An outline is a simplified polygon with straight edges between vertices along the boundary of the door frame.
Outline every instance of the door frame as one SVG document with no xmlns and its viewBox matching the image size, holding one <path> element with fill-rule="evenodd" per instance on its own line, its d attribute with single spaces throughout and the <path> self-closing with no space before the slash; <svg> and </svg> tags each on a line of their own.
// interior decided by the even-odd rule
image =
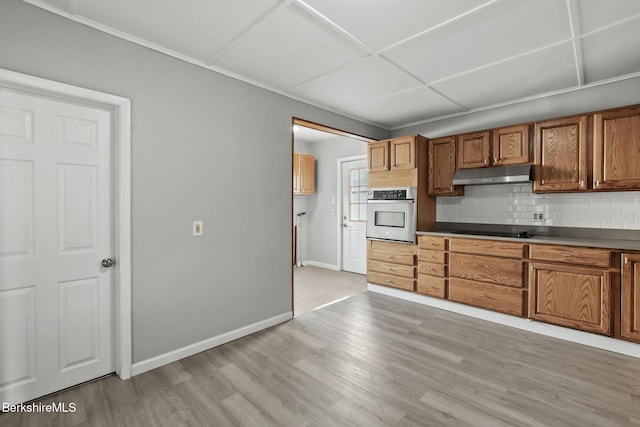
<svg viewBox="0 0 640 427">
<path fill-rule="evenodd" d="M 337 221 L 336 225 L 337 229 L 337 263 L 338 271 L 342 271 L 343 267 L 343 240 L 344 228 L 342 225 L 343 207 L 342 199 L 343 201 L 343 181 L 342 172 L 343 164 L 347 162 L 361 160 L 367 160 L 367 154 L 359 155 L 340 158 L 337 159 L 337 189 L 336 198 L 338 203 L 336 203 L 337 213 Z"/>
<path fill-rule="evenodd" d="M 0 68 L 0 87 L 26 92 L 33 95 L 55 98 L 64 102 L 76 102 L 109 110 L 113 118 L 112 124 L 114 157 L 112 175 L 114 182 L 114 199 L 115 205 L 114 214 L 115 256 L 116 260 L 114 277 L 115 301 L 115 358 L 116 372 L 121 379 L 129 379 L 132 374 L 132 312 L 131 289 L 131 99 L 92 90 Z"/>
<path fill-rule="evenodd" d="M 294 167 L 293 162 L 293 158 L 295 135 L 293 130 L 293 126 L 298 125 L 333 134 L 347 137 L 363 141 L 367 143 L 378 141 L 378 140 L 338 129 L 296 117 L 292 117 L 290 126 L 291 132 L 291 176 L 293 176 L 293 171 Z M 290 240 L 292 243 L 292 256 L 293 258 L 294 230 L 293 224 L 294 222 L 294 204 L 293 183 L 291 179 L 290 184 L 291 203 L 290 232 Z M 292 262 L 291 269 L 291 311 L 295 317 L 294 296 L 294 266 Z M 340 269 L 342 262 L 342 257 L 340 252 Z"/>
</svg>

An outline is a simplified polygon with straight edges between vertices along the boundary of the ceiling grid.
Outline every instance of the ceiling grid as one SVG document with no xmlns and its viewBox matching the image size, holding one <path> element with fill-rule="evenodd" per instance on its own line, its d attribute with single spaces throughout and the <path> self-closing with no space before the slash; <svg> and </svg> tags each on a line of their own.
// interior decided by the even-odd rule
<svg viewBox="0 0 640 427">
<path fill-rule="evenodd" d="M 22 0 L 33 5 L 116 36 L 205 68 L 389 130 L 454 116 L 636 77 L 640 71 L 640 40 L 640 0 L 435 0 L 371 1 L 317 0 L 185 0 L 180 2 L 162 0 Z"/>
</svg>

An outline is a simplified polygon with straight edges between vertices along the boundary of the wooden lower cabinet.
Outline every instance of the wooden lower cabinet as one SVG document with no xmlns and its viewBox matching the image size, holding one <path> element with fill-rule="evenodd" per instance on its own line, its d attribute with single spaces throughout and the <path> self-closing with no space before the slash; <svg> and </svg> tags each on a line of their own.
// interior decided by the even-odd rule
<svg viewBox="0 0 640 427">
<path fill-rule="evenodd" d="M 422 235 L 418 237 L 418 271 L 417 292 L 423 294 L 433 297 L 442 298 L 446 298 L 447 292 L 447 269 L 446 264 L 447 260 L 446 245 L 446 241 L 444 237 L 436 236 L 428 236 Z"/>
<path fill-rule="evenodd" d="M 416 245 L 386 242 L 374 240 L 369 240 L 367 257 L 368 259 L 367 274 L 367 281 L 371 283 L 403 289 L 410 291 L 415 291 L 416 284 L 415 275 L 415 257 Z"/>
<path fill-rule="evenodd" d="M 567 327 L 609 336 L 612 334 L 612 320 L 611 309 L 612 305 L 611 274 L 608 270 L 602 269 L 536 262 L 531 262 L 529 276 L 529 318 Z"/>
<path fill-rule="evenodd" d="M 522 317 L 527 316 L 527 294 L 526 289 L 523 244 L 514 242 L 478 239 L 452 238 L 449 243 L 449 281 L 448 296 L 449 300 Z"/>
<path fill-rule="evenodd" d="M 621 318 L 621 338 L 640 343 L 640 254 L 623 254 L 622 259 L 622 273 Z"/>
<path fill-rule="evenodd" d="M 524 289 L 486 283 L 452 277 L 449 280 L 449 292 L 448 296 L 449 300 L 491 310 L 514 315 L 522 317 L 526 316 L 526 293 Z"/>
</svg>

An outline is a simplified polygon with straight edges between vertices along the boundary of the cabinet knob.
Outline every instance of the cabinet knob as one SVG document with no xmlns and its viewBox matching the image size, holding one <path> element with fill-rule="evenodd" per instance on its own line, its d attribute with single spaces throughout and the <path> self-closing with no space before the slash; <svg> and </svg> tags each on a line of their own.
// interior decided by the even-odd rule
<svg viewBox="0 0 640 427">
<path fill-rule="evenodd" d="M 488 165 L 489 161 L 489 159 L 484 159 L 484 165 Z"/>
<path fill-rule="evenodd" d="M 493 163 L 496 164 L 497 162 L 497 157 L 494 157 L 493 159 Z"/>
<path fill-rule="evenodd" d="M 628 264 L 628 258 L 626 255 L 624 258 L 624 263 L 627 264 Z"/>
</svg>

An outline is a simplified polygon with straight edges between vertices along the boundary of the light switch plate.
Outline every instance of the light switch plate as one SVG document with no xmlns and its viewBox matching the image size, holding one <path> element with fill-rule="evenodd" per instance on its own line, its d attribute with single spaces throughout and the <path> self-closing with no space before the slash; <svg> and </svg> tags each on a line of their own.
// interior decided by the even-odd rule
<svg viewBox="0 0 640 427">
<path fill-rule="evenodd" d="M 193 235 L 194 237 L 198 237 L 203 235 L 203 221 L 201 220 L 195 220 L 197 221 L 193 221 L 192 232 L 193 230 Z"/>
</svg>

